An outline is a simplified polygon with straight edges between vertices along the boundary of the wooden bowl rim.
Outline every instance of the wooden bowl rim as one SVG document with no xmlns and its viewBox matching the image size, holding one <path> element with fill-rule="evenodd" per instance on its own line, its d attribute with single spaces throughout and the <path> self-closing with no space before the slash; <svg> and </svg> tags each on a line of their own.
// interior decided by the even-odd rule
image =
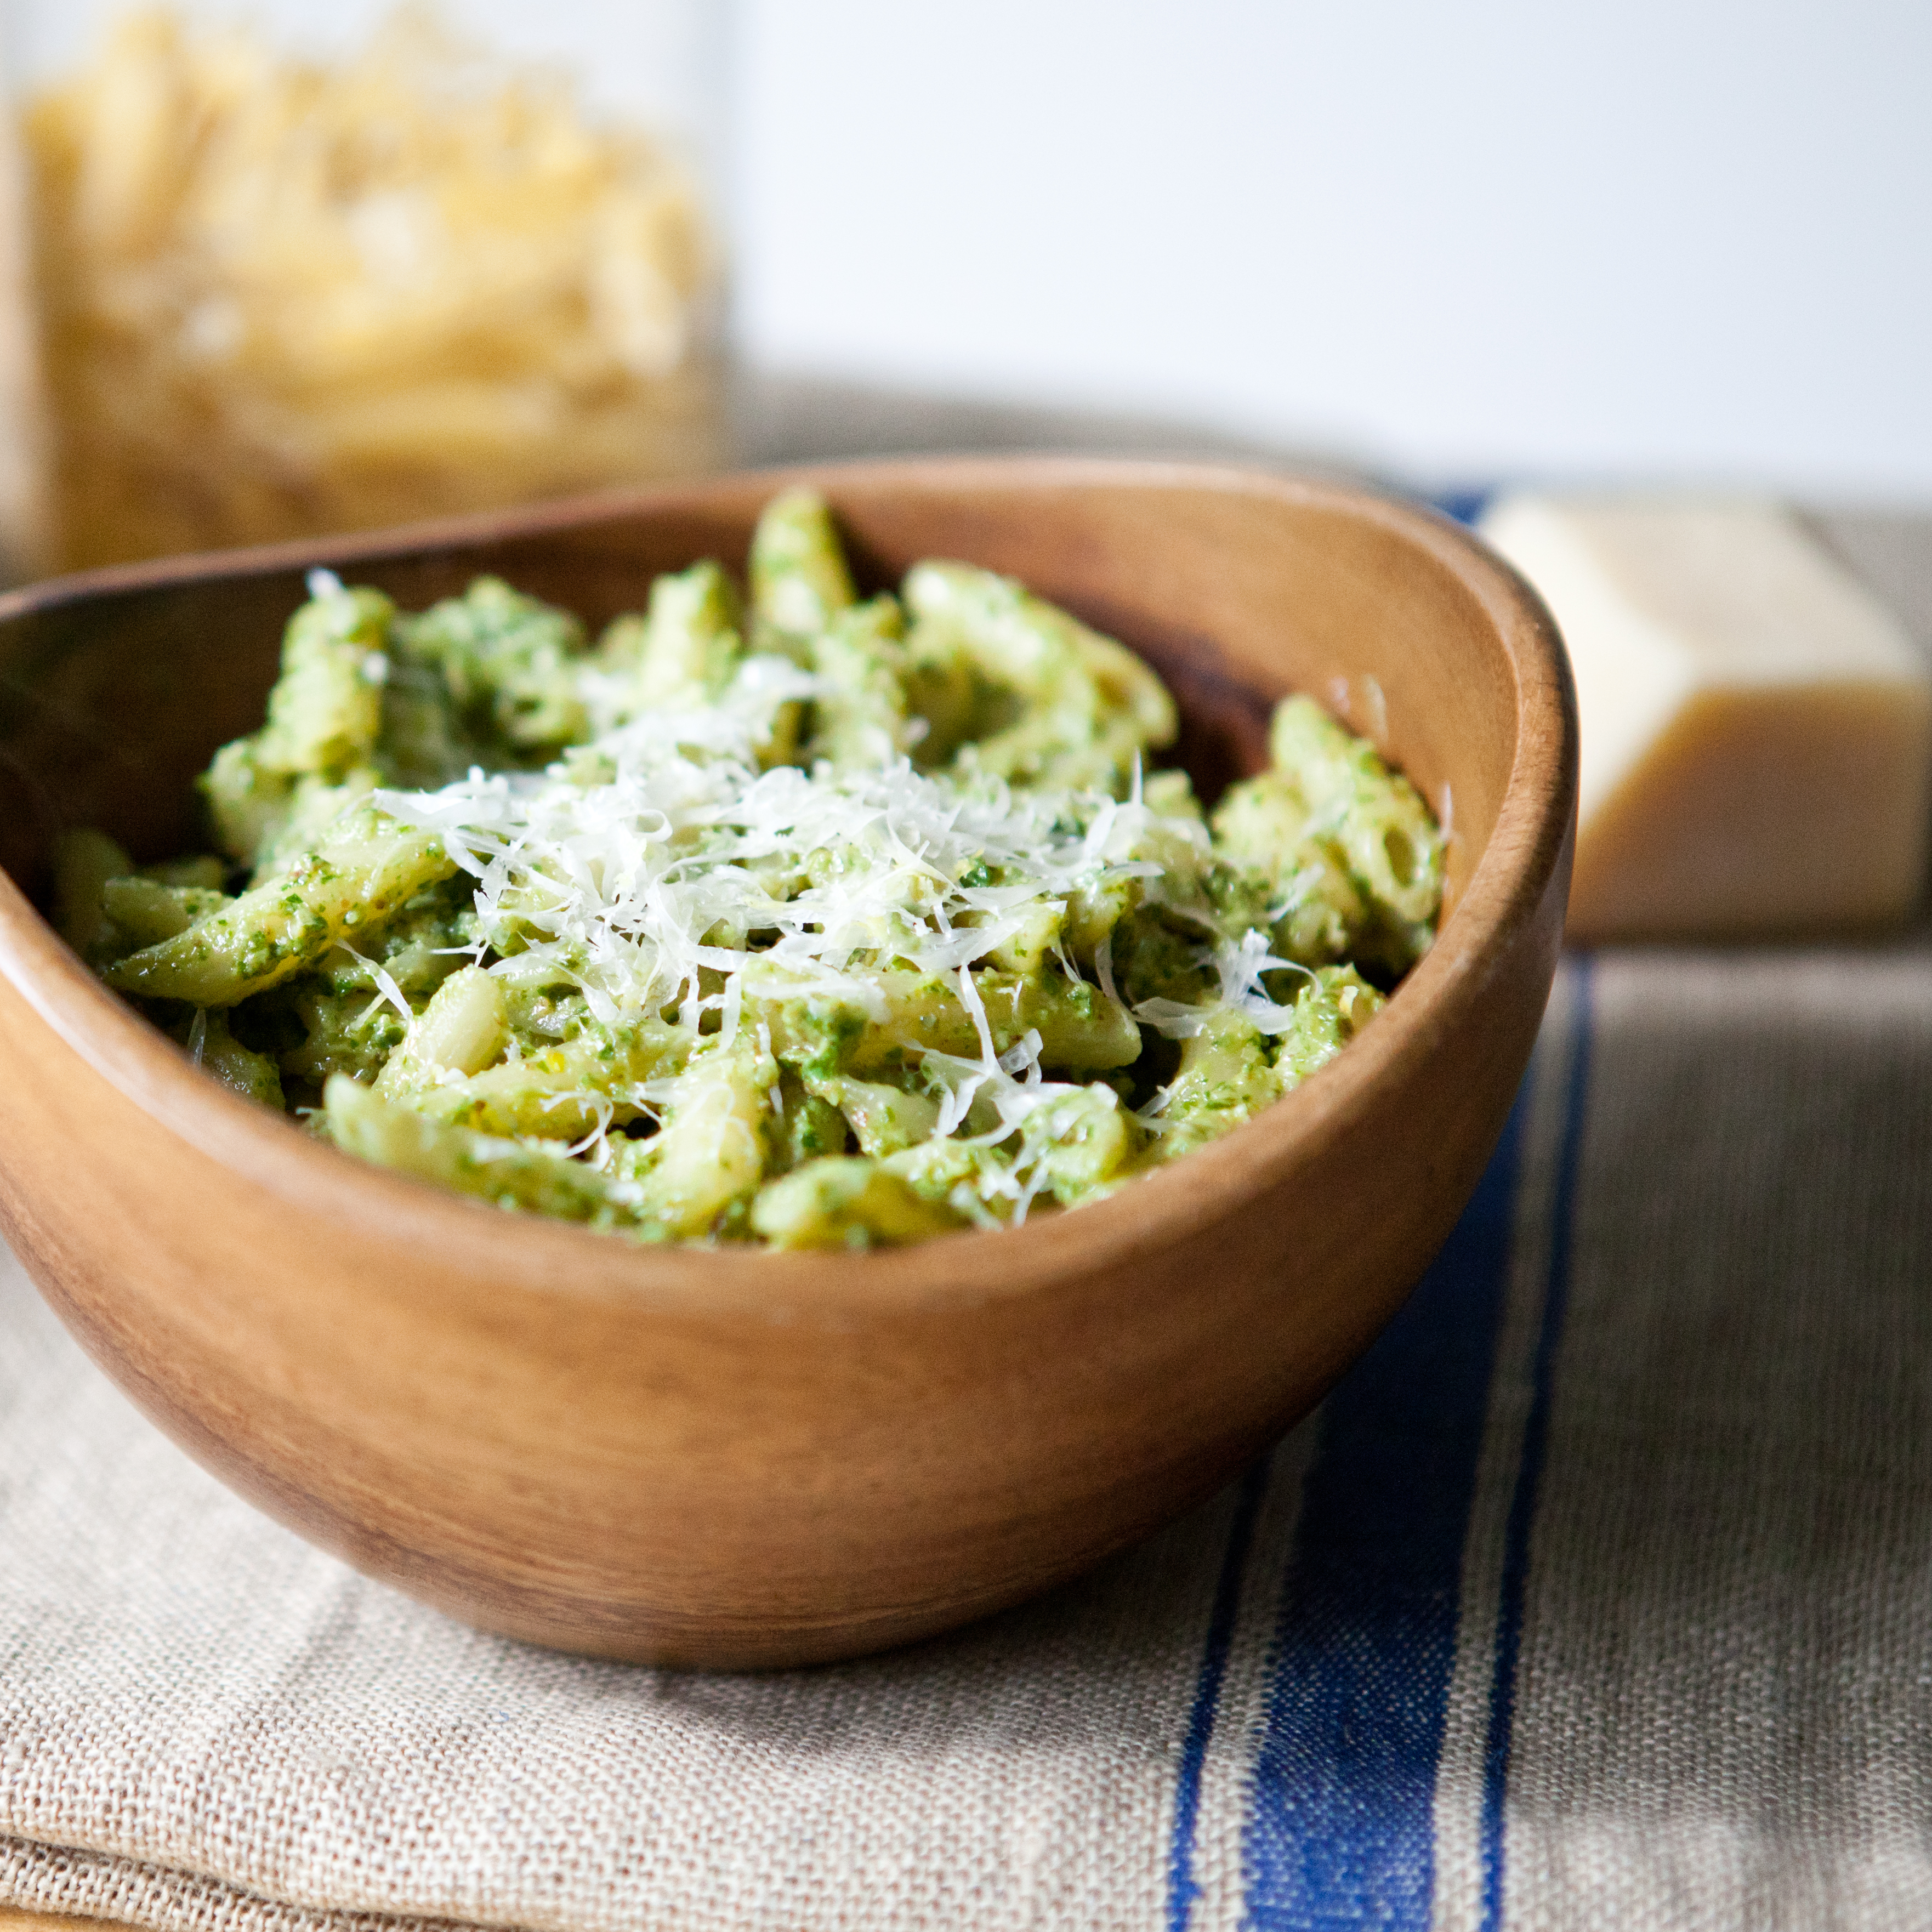
<svg viewBox="0 0 1932 1932">
<path fill-rule="evenodd" d="M 1396 532 L 1426 553 L 1471 593 L 1495 629 L 1514 684 L 1515 743 L 1508 781 L 1490 838 L 1432 946 L 1360 1040 L 1289 1096 L 1228 1135 L 1098 1203 L 1034 1217 L 1020 1228 L 962 1232 L 914 1246 L 861 1252 L 650 1247 L 536 1216 L 517 1216 L 352 1160 L 198 1073 L 176 1047 L 96 980 L 4 872 L 0 872 L 0 969 L 46 1023 L 109 1084 L 189 1144 L 242 1178 L 311 1213 L 353 1216 L 371 1234 L 474 1265 L 478 1280 L 665 1313 L 850 1325 L 868 1316 L 1024 1294 L 1190 1238 L 1224 1219 L 1320 1141 L 1363 1112 L 1378 1083 L 1411 1070 L 1480 994 L 1514 934 L 1533 914 L 1560 857 L 1575 808 L 1576 723 L 1570 669 L 1553 622 L 1533 588 L 1470 533 L 1426 507 L 1325 480 L 1219 464 L 1045 456 L 923 458 L 784 466 L 362 534 L 108 567 L 0 594 L 0 623 L 117 592 L 390 560 L 486 538 L 520 540 L 744 492 L 811 484 L 835 495 L 842 484 L 945 494 L 1012 485 L 1064 491 L 1091 485 L 1256 496 L 1360 517 Z"/>
</svg>

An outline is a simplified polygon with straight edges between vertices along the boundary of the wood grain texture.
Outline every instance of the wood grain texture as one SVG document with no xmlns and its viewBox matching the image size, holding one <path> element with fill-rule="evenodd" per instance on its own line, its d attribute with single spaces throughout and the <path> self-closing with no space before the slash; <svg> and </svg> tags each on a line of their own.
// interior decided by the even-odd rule
<svg viewBox="0 0 1932 1932">
<path fill-rule="evenodd" d="M 1212 1490 L 1312 1405 L 1398 1306 L 1454 1221 L 1496 1140 L 1534 1036 L 1559 945 L 1574 816 L 1575 710 L 1559 644 L 1534 594 L 1475 543 L 1430 514 L 1334 487 L 1228 470 L 1031 460 L 914 462 L 738 477 L 400 535 L 104 572 L 0 598 L 0 1220 L 46 1295 L 96 1358 L 160 1425 L 241 1493 L 368 1572 L 482 1627 L 589 1653 L 698 1666 L 770 1666 L 848 1655 L 938 1630 L 1071 1576 Z M 1013 573 L 1144 651 L 1168 672 L 1189 710 L 1192 762 L 1210 780 L 1256 762 L 1255 718 L 1292 687 L 1343 705 L 1453 817 L 1450 910 L 1437 944 L 1356 1044 L 1292 1096 L 1223 1141 L 1078 1212 L 869 1256 L 656 1250 L 499 1212 L 354 1163 L 220 1089 L 96 983 L 32 909 L 55 830 L 98 823 L 148 858 L 188 842 L 191 774 L 260 714 L 280 626 L 316 562 L 419 604 L 488 568 L 599 620 L 638 603 L 653 573 L 706 554 L 740 561 L 757 509 L 779 484 L 805 480 L 830 496 L 864 578 L 888 581 L 921 556 L 956 556 Z"/>
</svg>

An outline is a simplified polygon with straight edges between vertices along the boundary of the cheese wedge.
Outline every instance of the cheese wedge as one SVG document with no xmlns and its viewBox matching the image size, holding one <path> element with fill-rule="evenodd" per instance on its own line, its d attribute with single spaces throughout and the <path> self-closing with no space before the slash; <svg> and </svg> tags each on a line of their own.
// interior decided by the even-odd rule
<svg viewBox="0 0 1932 1932">
<path fill-rule="evenodd" d="M 1745 937 L 1879 927 L 1902 920 L 1917 904 L 1924 876 L 1932 777 L 1932 670 L 1900 622 L 1788 514 L 1772 504 L 1523 495 L 1502 498 L 1482 518 L 1480 531 L 1542 593 L 1562 630 L 1575 673 L 1582 730 L 1579 831 L 1568 933 L 1580 941 L 1648 937 Z"/>
</svg>

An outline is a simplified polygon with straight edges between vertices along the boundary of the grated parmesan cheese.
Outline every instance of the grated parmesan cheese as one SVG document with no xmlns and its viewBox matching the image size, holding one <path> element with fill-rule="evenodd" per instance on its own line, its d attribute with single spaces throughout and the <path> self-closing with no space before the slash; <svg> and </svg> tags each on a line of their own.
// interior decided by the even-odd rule
<svg viewBox="0 0 1932 1932">
<path fill-rule="evenodd" d="M 951 1138 L 976 1105 L 991 1124 L 973 1139 L 994 1146 L 1041 1108 L 1085 1089 L 1042 1078 L 1038 1030 L 999 1053 L 970 970 L 1074 889 L 1143 880 L 1157 898 L 1165 866 L 1140 854 L 1155 814 L 1136 783 L 1125 802 L 1097 792 L 1015 788 L 995 778 L 921 772 L 903 755 L 873 771 L 760 766 L 779 706 L 815 694 L 816 681 L 778 658 L 749 658 L 718 703 L 657 711 L 613 729 L 542 775 L 480 772 L 434 791 L 378 790 L 372 802 L 400 823 L 435 832 L 476 883 L 479 962 L 516 927 L 516 942 L 489 970 L 512 981 L 575 986 L 604 1024 L 640 1011 L 670 1010 L 693 1029 L 715 1014 L 721 1046 L 736 1036 L 747 992 L 767 998 L 820 998 L 883 1016 L 877 972 L 895 965 L 953 982 L 981 1042 L 976 1060 L 928 1051 L 922 1064 L 945 1094 L 932 1139 Z M 1258 943 L 1212 950 L 1223 999 L 1272 1033 L 1292 1024 L 1294 1011 L 1269 999 L 1260 974 L 1283 964 Z M 1198 1010 L 1156 1000 L 1134 1010 L 1175 1038 L 1199 1029 Z M 1162 829 L 1206 856 L 1205 830 L 1193 820 L 1165 818 Z M 1018 1220 L 1031 1198 L 1021 1175 L 1012 1196 Z M 965 884 L 977 869 L 1000 874 L 998 884 Z M 1076 983 L 1081 976 L 1062 952 L 1058 968 Z"/>
<path fill-rule="evenodd" d="M 231 1082 L 286 1104 L 322 1090 L 320 1129 L 348 1150 L 498 1202 L 666 1241 L 755 1238 L 786 1247 L 904 1241 L 1085 1202 L 1238 1126 L 1340 1052 L 1394 983 L 1430 943 L 1440 892 L 1440 837 L 1414 789 L 1306 698 L 1276 707 L 1268 770 L 1234 786 L 1207 820 L 1184 775 L 1143 769 L 1176 730 L 1172 701 L 1147 665 L 1017 584 L 957 562 L 916 565 L 902 593 L 860 601 L 824 502 L 795 491 L 768 505 L 752 546 L 752 608 L 715 562 L 658 580 L 646 612 L 616 620 L 594 645 L 576 620 L 488 578 L 419 616 L 319 572 L 290 628 L 266 725 L 219 752 L 204 781 L 218 838 L 250 875 L 241 896 L 122 880 L 105 913 L 80 902 L 115 853 L 99 840 L 71 854 L 69 931 L 122 991 L 220 1017 L 176 1024 Z"/>
</svg>

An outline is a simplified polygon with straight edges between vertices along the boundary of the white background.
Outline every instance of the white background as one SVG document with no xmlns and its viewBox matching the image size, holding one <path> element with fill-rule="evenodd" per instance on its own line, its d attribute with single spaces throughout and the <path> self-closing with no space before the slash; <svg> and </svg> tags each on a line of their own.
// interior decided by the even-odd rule
<svg viewBox="0 0 1932 1932">
<path fill-rule="evenodd" d="M 982 398 L 1164 412 L 1251 440 L 1328 449 L 1437 483 L 1539 472 L 1770 483 L 1818 497 L 1932 502 L 1932 0 L 443 0 L 442 10 L 501 46 L 577 56 L 594 98 L 696 125 L 728 157 L 740 343 L 765 367 Z M 6 65 L 27 76 L 61 65 L 120 0 L 0 0 Z M 259 14 L 325 44 L 361 38 L 392 0 L 186 0 L 196 12 Z"/>
<path fill-rule="evenodd" d="M 1438 480 L 1538 471 L 1762 482 L 1838 496 L 1932 498 L 1932 5 L 1925 0 L 1634 0 L 1576 6 L 1557 0 L 1196 0 L 1185 7 L 1149 0 L 740 0 L 734 49 L 740 338 L 767 364 L 979 394 L 1169 410 L 1252 436 L 1329 445 Z"/>
</svg>

